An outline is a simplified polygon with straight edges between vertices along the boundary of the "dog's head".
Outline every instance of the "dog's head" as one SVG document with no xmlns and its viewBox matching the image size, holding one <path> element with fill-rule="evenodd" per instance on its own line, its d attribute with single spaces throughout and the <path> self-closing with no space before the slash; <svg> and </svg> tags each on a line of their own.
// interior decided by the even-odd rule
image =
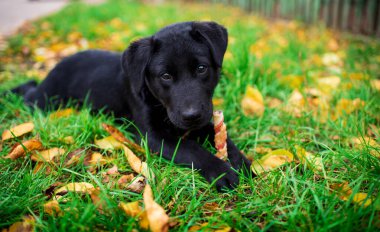
<svg viewBox="0 0 380 232">
<path fill-rule="evenodd" d="M 212 116 L 212 96 L 219 79 L 223 57 L 227 47 L 227 32 L 225 28 L 213 22 L 186 22 L 168 26 L 164 28 L 151 37 L 145 38 L 132 43 L 130 47 L 124 52 L 122 60 L 123 69 L 130 81 L 136 91 L 140 91 L 145 85 L 150 92 L 165 108 L 170 121 L 177 127 L 186 130 L 200 128 L 209 122 Z"/>
</svg>

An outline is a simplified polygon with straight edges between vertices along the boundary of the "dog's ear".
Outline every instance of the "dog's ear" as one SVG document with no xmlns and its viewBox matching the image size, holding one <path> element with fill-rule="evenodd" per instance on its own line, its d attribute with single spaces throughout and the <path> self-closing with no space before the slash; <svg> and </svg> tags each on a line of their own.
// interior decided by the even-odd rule
<svg viewBox="0 0 380 232">
<path fill-rule="evenodd" d="M 221 67 L 223 60 L 224 54 L 227 48 L 228 42 L 228 34 L 226 29 L 222 26 L 214 22 L 193 22 L 192 27 L 191 35 L 196 38 L 201 38 L 201 40 L 205 41 L 211 51 L 212 56 L 216 65 L 219 67 Z"/>
<path fill-rule="evenodd" d="M 145 72 L 148 62 L 149 64 L 150 58 L 152 53 L 153 41 L 152 37 L 147 37 L 134 42 L 126 49 L 122 55 L 121 65 L 124 72 L 130 79 L 130 82 L 135 86 L 137 91 L 141 89 L 143 85 L 145 77 Z"/>
</svg>

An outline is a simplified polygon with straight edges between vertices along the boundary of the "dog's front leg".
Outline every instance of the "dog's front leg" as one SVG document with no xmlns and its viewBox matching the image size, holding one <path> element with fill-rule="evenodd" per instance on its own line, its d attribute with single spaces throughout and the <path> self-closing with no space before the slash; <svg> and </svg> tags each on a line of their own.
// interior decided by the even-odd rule
<svg viewBox="0 0 380 232">
<path fill-rule="evenodd" d="M 210 182 L 213 182 L 217 178 L 216 185 L 219 192 L 225 187 L 230 188 L 236 187 L 239 182 L 238 176 L 229 164 L 219 159 L 209 152 L 201 147 L 196 141 L 186 139 L 182 140 L 173 136 L 168 136 L 163 133 L 157 132 L 150 132 L 148 135 L 147 140 L 149 148 L 153 151 L 158 152 L 162 151 L 163 157 L 169 160 L 173 159 L 175 163 L 187 166 L 199 170 L 202 175 Z"/>
<path fill-rule="evenodd" d="M 229 161 L 233 167 L 237 170 L 243 170 L 246 176 L 254 176 L 254 175 L 250 169 L 251 163 L 240 151 L 231 139 L 227 136 L 227 147 L 228 157 Z M 194 139 L 200 139 L 202 142 L 207 139 L 213 146 L 215 145 L 214 141 L 215 133 L 214 126 L 211 122 L 209 124 L 202 128 L 192 133 L 191 136 Z"/>
</svg>

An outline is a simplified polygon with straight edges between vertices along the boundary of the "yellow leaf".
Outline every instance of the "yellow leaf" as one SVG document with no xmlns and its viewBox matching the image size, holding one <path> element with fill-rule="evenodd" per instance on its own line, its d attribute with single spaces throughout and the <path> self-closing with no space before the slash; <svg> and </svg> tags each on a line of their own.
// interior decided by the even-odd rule
<svg viewBox="0 0 380 232">
<path fill-rule="evenodd" d="M 353 192 L 348 183 L 349 182 L 345 182 L 341 184 L 334 184 L 330 186 L 331 188 L 332 189 L 336 191 L 339 195 L 339 198 L 345 201 L 348 201 L 352 197 L 352 202 L 363 206 L 366 207 L 372 204 L 372 198 L 370 197 L 368 197 L 367 193 L 364 193 L 360 192 L 356 193 L 352 196 L 353 193 Z"/>
<path fill-rule="evenodd" d="M 335 110 L 335 119 L 336 119 L 345 114 L 350 114 L 355 111 L 361 108 L 365 105 L 365 102 L 361 100 L 358 98 L 357 98 L 353 100 L 345 99 L 340 99 L 336 105 Z"/>
<path fill-rule="evenodd" d="M 143 197 L 144 201 L 145 208 L 146 210 L 149 223 L 149 227 L 152 232 L 163 232 L 168 231 L 169 223 L 169 218 L 165 211 L 159 204 L 154 201 L 153 194 L 152 190 L 149 184 L 147 184 L 144 189 Z"/>
<path fill-rule="evenodd" d="M 265 107 L 264 106 L 264 102 L 263 97 L 258 89 L 254 88 L 250 86 L 247 86 L 246 92 L 241 102 L 242 109 L 244 114 L 247 116 L 255 116 L 253 115 L 261 116 L 263 115 Z"/>
<path fill-rule="evenodd" d="M 223 104 L 224 100 L 225 99 L 219 98 L 213 98 L 212 100 L 213 106 L 221 106 Z"/>
<path fill-rule="evenodd" d="M 32 232 L 36 230 L 34 230 L 35 218 L 31 216 L 24 216 L 23 221 L 19 222 L 17 222 L 13 224 L 9 227 L 7 231 L 10 232 Z"/>
<path fill-rule="evenodd" d="M 75 111 L 77 110 L 75 110 L 71 108 L 66 108 L 68 109 L 61 109 L 54 112 L 50 114 L 49 118 L 51 119 L 55 119 L 65 117 L 67 117 L 77 112 Z"/>
<path fill-rule="evenodd" d="M 128 203 L 120 202 L 119 204 L 119 208 L 121 208 L 124 212 L 125 214 L 129 216 L 134 217 L 141 215 L 143 211 L 141 207 L 139 206 L 139 202 L 137 201 Z"/>
<path fill-rule="evenodd" d="M 129 148 L 123 145 L 122 146 L 124 151 L 125 157 L 126 155 L 127 160 L 131 167 L 135 172 L 140 173 L 149 179 L 155 178 L 154 174 L 153 173 L 149 168 L 146 162 L 142 162 Z"/>
<path fill-rule="evenodd" d="M 112 126 L 104 123 L 102 123 L 102 127 L 113 137 L 118 141 L 121 143 L 124 143 L 128 145 L 129 147 L 135 151 L 143 153 L 145 153 L 145 150 L 140 146 L 126 138 L 119 130 Z"/>
<path fill-rule="evenodd" d="M 90 194 L 92 189 L 94 189 L 94 187 L 92 184 L 85 182 L 73 182 L 75 183 L 70 183 L 62 187 L 61 187 L 54 192 L 55 195 L 63 195 L 68 192 L 75 192 L 82 193 L 86 193 Z"/>
<path fill-rule="evenodd" d="M 359 204 L 363 204 L 364 207 L 366 207 L 372 204 L 372 199 L 370 198 L 368 198 L 367 193 L 366 193 L 358 192 L 360 193 L 356 193 L 353 197 L 352 202 Z"/>
<path fill-rule="evenodd" d="M 371 80 L 370 83 L 371 87 L 376 90 L 379 91 L 380 91 L 380 80 L 378 79 L 373 79 L 375 80 Z"/>
<path fill-rule="evenodd" d="M 2 134 L 2 141 L 21 136 L 30 132 L 33 131 L 34 127 L 34 125 L 32 122 L 28 122 L 16 126 L 8 130 L 5 130 Z"/>
<path fill-rule="evenodd" d="M 294 157 L 292 153 L 287 150 L 283 149 L 278 149 L 268 153 L 268 154 L 264 156 L 260 159 L 253 162 L 251 167 L 252 171 L 256 173 L 257 174 L 274 169 L 286 163 L 293 161 Z"/>
<path fill-rule="evenodd" d="M 96 144 L 99 148 L 107 150 L 112 150 L 121 149 L 123 146 L 123 144 L 118 141 L 112 136 L 109 136 L 102 139 L 96 140 L 95 141 L 95 146 Z"/>
<path fill-rule="evenodd" d="M 44 211 L 44 212 L 50 215 L 55 216 L 53 215 L 61 216 L 63 214 L 59 205 L 58 201 L 56 200 L 52 200 L 47 202 L 43 205 Z"/>
<path fill-rule="evenodd" d="M 280 78 L 279 80 L 281 84 L 292 88 L 293 89 L 299 89 L 301 86 L 304 80 L 304 77 L 299 75 L 288 75 Z"/>
<path fill-rule="evenodd" d="M 21 144 L 15 145 L 8 155 L 3 158 L 9 159 L 8 158 L 13 160 L 25 155 L 26 153 L 31 151 L 40 149 L 42 148 L 42 144 L 39 140 L 35 139 L 31 139 L 31 140 L 26 141 Z"/>
<path fill-rule="evenodd" d="M 54 158 L 59 156 L 65 153 L 65 150 L 61 148 L 52 148 L 50 149 L 38 152 L 32 155 L 31 158 L 33 161 L 42 162 L 53 162 L 53 160 Z"/>
<path fill-rule="evenodd" d="M 340 57 L 335 53 L 324 53 L 322 57 L 322 63 L 326 66 L 330 67 L 331 66 L 340 66 L 342 65 L 342 61 Z"/>
<path fill-rule="evenodd" d="M 299 146 L 295 146 L 296 150 L 296 154 L 302 164 L 306 165 L 311 169 L 315 171 L 321 171 L 322 169 L 322 161 L 321 157 L 317 157 L 314 155 L 308 152 L 303 148 Z"/>
</svg>

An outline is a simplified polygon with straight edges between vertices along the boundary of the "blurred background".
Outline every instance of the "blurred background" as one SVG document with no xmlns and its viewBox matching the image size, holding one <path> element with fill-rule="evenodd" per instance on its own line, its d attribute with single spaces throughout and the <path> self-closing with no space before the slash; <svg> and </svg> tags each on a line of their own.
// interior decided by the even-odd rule
<svg viewBox="0 0 380 232">
<path fill-rule="evenodd" d="M 380 0 L 207 0 L 203 1 L 191 0 L 176 1 L 160 0 L 143 0 L 140 2 L 158 4 L 178 2 L 217 3 L 237 6 L 250 12 L 272 19 L 295 19 L 309 24 L 318 23 L 322 23 L 329 27 L 353 33 L 380 37 Z M 74 1 L 64 0 L 2 0 L 0 3 L 0 33 L 9 34 L 16 27 L 26 20 L 33 19 L 51 13 L 60 9 L 66 4 Z M 92 4 L 100 4 L 105 0 L 82 0 L 81 2 Z"/>
</svg>

